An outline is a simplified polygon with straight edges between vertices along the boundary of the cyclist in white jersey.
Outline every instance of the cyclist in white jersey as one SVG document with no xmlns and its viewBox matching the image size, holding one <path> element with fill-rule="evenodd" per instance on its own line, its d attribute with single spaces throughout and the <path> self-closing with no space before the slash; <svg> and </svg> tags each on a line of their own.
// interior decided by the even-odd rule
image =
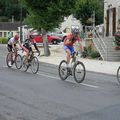
<svg viewBox="0 0 120 120">
<path fill-rule="evenodd" d="M 17 45 L 16 47 L 17 42 L 21 47 L 21 45 L 19 41 L 19 35 L 17 34 L 9 40 L 7 46 L 8 52 L 12 53 L 11 54 L 12 57 L 13 55 L 13 50 L 17 55 L 17 50 L 16 52 L 17 48 Z M 13 63 L 9 63 L 10 67 L 12 64 Z M 11 62 L 11 61 L 10 60 L 10 62 Z"/>
</svg>

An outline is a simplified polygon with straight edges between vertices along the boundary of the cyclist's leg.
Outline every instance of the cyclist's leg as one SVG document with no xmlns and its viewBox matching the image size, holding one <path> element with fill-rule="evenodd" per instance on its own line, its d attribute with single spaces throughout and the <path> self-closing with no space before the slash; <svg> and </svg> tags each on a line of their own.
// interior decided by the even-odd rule
<svg viewBox="0 0 120 120">
<path fill-rule="evenodd" d="M 71 52 L 68 46 L 64 45 L 64 49 L 67 55 L 67 67 L 69 65 L 70 61 Z"/>
<path fill-rule="evenodd" d="M 8 52 L 11 54 L 8 56 L 8 60 L 9 62 L 8 61 L 9 66 L 12 66 L 12 55 L 13 57 L 12 52 L 12 45 L 7 45 Z"/>
<path fill-rule="evenodd" d="M 73 46 L 70 47 L 71 55 L 73 58 L 74 63 L 76 60 L 76 56 L 75 51 Z"/>
<path fill-rule="evenodd" d="M 22 47 L 26 54 L 26 58 L 28 59 L 29 55 L 29 46 L 25 45 L 22 46 L 24 47 Z"/>
</svg>

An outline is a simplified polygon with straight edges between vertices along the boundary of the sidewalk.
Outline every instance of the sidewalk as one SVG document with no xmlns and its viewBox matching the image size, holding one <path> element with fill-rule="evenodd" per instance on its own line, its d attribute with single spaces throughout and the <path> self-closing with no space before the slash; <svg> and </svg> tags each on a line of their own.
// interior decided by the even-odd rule
<svg viewBox="0 0 120 120">
<path fill-rule="evenodd" d="M 120 62 L 113 62 L 107 61 L 97 60 L 84 58 L 80 58 L 79 60 L 84 63 L 86 70 L 86 71 L 90 71 L 103 73 L 108 74 L 115 75 L 117 74 L 117 70 L 120 65 Z M 57 45 L 59 46 L 54 46 L 50 47 L 50 49 L 51 55 L 47 57 L 45 56 L 41 56 L 45 53 L 44 52 L 43 48 L 40 48 L 41 54 L 40 58 L 39 56 L 39 61 L 48 63 L 52 64 L 59 65 L 59 63 L 62 61 L 60 60 L 66 59 L 66 55 L 62 47 L 62 45 Z"/>
</svg>

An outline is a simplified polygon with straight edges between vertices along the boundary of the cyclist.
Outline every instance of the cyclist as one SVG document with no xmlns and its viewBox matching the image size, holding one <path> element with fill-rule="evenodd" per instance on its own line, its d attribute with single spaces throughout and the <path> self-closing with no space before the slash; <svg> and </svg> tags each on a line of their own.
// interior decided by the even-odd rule
<svg viewBox="0 0 120 120">
<path fill-rule="evenodd" d="M 28 39 L 26 39 L 23 43 L 23 47 L 22 47 L 23 49 L 26 53 L 27 60 L 28 58 L 29 60 L 29 56 L 32 51 L 32 46 L 33 44 L 35 48 L 39 54 L 40 56 L 40 52 L 36 44 L 36 41 L 34 39 L 34 35 L 30 35 Z"/>
<path fill-rule="evenodd" d="M 64 50 L 66 51 L 67 55 L 67 65 L 68 69 L 70 66 L 69 62 L 70 64 L 70 59 L 71 55 L 74 55 L 72 54 L 76 51 L 74 51 L 74 47 L 73 46 L 76 41 L 78 41 L 81 45 L 80 41 L 81 41 L 79 34 L 79 29 L 75 28 L 73 30 L 72 28 L 72 33 L 67 35 L 67 36 L 64 41 Z M 75 60 L 75 56 L 73 56 L 74 58 Z"/>
<path fill-rule="evenodd" d="M 17 50 L 16 52 L 17 48 L 17 45 L 16 47 L 17 42 L 21 47 L 19 40 L 19 35 L 17 33 L 16 35 L 9 39 L 7 46 L 8 51 L 12 54 L 10 55 L 12 58 L 13 54 L 13 50 L 17 55 Z M 8 63 L 11 67 L 13 63 L 12 61 L 11 63 L 12 60 Z M 11 57 L 10 59 L 12 59 Z"/>
</svg>

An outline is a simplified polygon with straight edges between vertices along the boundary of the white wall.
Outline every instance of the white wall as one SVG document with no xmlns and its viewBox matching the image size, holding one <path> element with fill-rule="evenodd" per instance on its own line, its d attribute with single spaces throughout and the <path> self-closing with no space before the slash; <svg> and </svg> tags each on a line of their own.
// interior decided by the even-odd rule
<svg viewBox="0 0 120 120">
<path fill-rule="evenodd" d="M 73 26 L 77 26 L 81 29 L 80 30 L 82 29 L 82 25 L 81 25 L 80 21 L 73 17 L 73 15 L 68 16 L 70 17 L 65 17 L 65 19 L 63 23 L 61 23 L 61 28 L 60 28 L 62 32 L 65 28 L 66 30 L 67 28 L 68 32 L 71 32 L 71 27 Z"/>
</svg>

